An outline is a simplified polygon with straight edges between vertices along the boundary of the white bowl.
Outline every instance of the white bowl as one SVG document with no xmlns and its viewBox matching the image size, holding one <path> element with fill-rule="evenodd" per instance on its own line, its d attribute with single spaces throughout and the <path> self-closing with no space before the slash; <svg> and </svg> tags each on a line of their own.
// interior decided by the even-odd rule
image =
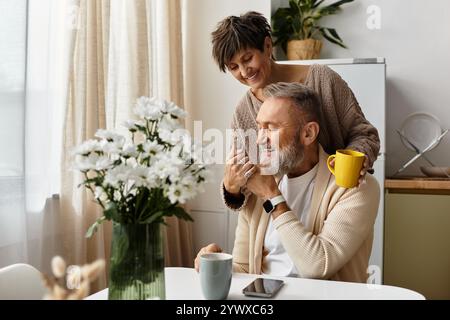
<svg viewBox="0 0 450 320">
<path fill-rule="evenodd" d="M 427 167 L 421 166 L 420 168 L 421 170 L 426 176 L 431 177 L 437 177 L 450 178 L 450 167 L 439 167 L 425 166 Z"/>
</svg>

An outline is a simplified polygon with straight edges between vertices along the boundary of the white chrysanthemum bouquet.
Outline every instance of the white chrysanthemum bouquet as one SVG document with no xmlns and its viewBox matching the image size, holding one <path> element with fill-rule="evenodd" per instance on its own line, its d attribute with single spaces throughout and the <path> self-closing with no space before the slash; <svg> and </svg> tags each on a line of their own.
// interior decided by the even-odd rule
<svg viewBox="0 0 450 320">
<path fill-rule="evenodd" d="M 86 237 L 91 237 L 100 224 L 106 220 L 112 220 L 121 224 L 139 224 L 164 223 L 164 216 L 176 216 L 181 219 L 193 221 L 191 217 L 179 205 L 196 196 L 203 188 L 209 174 L 208 165 L 209 161 L 201 146 L 192 143 L 189 133 L 180 127 L 179 120 L 187 114 L 173 103 L 153 98 L 142 97 L 138 99 L 134 112 L 140 120 L 129 120 L 124 124 L 130 133 L 130 137 L 100 129 L 96 134 L 97 139 L 87 141 L 75 149 L 76 168 L 86 176 L 83 185 L 93 192 L 96 200 L 104 210 L 104 215 L 89 228 Z"/>
</svg>

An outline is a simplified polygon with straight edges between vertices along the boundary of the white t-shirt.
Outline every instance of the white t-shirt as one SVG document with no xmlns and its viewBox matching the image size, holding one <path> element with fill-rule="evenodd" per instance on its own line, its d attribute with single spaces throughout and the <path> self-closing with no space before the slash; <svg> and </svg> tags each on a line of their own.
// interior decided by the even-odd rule
<svg viewBox="0 0 450 320">
<path fill-rule="evenodd" d="M 318 168 L 318 164 L 312 169 L 301 176 L 289 179 L 286 174 L 279 183 L 279 188 L 289 207 L 297 216 L 303 225 L 308 225 L 310 206 L 314 187 L 314 183 Z M 265 258 L 264 263 L 263 274 L 279 276 L 298 276 L 298 272 L 294 264 L 281 243 L 278 233 L 273 224 L 273 220 L 271 216 L 266 232 L 264 242 L 264 249 L 268 251 L 268 254 Z"/>
</svg>

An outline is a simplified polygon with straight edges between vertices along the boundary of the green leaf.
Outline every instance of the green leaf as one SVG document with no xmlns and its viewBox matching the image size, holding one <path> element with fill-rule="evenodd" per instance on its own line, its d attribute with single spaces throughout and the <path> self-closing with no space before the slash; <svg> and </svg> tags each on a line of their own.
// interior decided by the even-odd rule
<svg viewBox="0 0 450 320">
<path fill-rule="evenodd" d="M 122 223 L 122 218 L 119 213 L 118 210 L 116 203 L 112 202 L 111 202 L 107 204 L 105 209 L 104 212 L 105 217 L 109 220 L 113 220 L 120 223 L 121 221 Z"/>
<path fill-rule="evenodd" d="M 347 48 L 342 42 L 337 39 L 333 38 L 332 36 L 327 34 L 325 28 L 321 28 L 320 31 L 324 38 L 333 43 L 337 45 L 338 45 L 343 48 Z"/>
<path fill-rule="evenodd" d="M 294 35 L 296 35 L 300 33 L 302 28 L 302 22 L 299 16 L 295 16 L 297 17 L 294 17 L 292 24 L 294 30 Z"/>
<path fill-rule="evenodd" d="M 341 0 L 329 5 L 319 9 L 319 10 L 322 15 L 323 16 L 335 14 L 337 12 L 341 10 L 340 6 L 346 3 L 352 2 L 354 0 Z"/>
<path fill-rule="evenodd" d="M 294 13 L 298 15 L 301 15 L 301 10 L 299 5 L 297 1 L 293 0 L 290 0 L 289 3 L 289 5 L 291 9 L 293 12 Z"/>
<path fill-rule="evenodd" d="M 329 7 L 338 7 L 346 3 L 352 2 L 355 0 L 342 0 L 338 1 L 329 5 Z"/>
<path fill-rule="evenodd" d="M 174 207 L 172 212 L 172 215 L 175 215 L 177 218 L 182 219 L 186 221 L 190 221 L 192 222 L 194 221 L 190 215 L 181 207 Z"/>
<path fill-rule="evenodd" d="M 316 8 L 326 0 L 320 0 L 319 2 L 313 1 L 313 5 L 312 8 Z"/>
<path fill-rule="evenodd" d="M 87 238 L 91 238 L 98 229 L 98 228 L 106 219 L 105 215 L 98 219 L 97 220 L 95 223 L 91 225 L 86 233 L 85 237 Z"/>
<path fill-rule="evenodd" d="M 329 28 L 325 28 L 331 35 L 332 36 L 337 39 L 342 43 L 342 40 L 338 34 L 335 29 Z"/>
<path fill-rule="evenodd" d="M 150 223 L 158 222 L 158 219 L 161 219 L 164 215 L 164 211 L 159 211 L 157 212 L 152 214 L 151 216 L 144 220 L 139 222 L 141 224 L 152 224 Z"/>
</svg>

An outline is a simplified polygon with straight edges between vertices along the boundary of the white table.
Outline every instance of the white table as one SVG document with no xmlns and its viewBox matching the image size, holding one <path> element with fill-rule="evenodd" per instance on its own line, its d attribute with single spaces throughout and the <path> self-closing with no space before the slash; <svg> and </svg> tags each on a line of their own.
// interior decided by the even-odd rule
<svg viewBox="0 0 450 320">
<path fill-rule="evenodd" d="M 342 300 L 350 299 L 359 300 L 375 300 L 379 299 L 390 300 L 425 300 L 424 296 L 411 290 L 397 287 L 382 285 L 372 285 L 356 283 L 343 282 L 285 277 L 269 277 L 284 280 L 285 284 L 274 299 L 279 300 Z M 204 299 L 201 291 L 199 275 L 194 269 L 186 268 L 165 268 L 166 295 L 166 299 L 171 300 L 200 300 Z M 233 276 L 228 300 L 253 300 L 256 299 L 242 295 L 242 289 L 258 277 L 268 277 L 264 276 L 234 273 Z M 89 300 L 107 300 L 108 296 L 108 288 L 86 298 Z"/>
</svg>

